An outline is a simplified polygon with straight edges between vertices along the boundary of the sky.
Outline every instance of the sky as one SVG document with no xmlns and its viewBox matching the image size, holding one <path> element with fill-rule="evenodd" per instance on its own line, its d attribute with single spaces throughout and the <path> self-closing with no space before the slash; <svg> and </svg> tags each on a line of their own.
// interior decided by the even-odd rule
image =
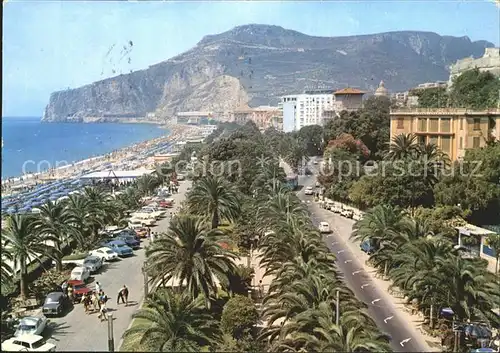
<svg viewBox="0 0 500 353">
<path fill-rule="evenodd" d="M 277 2 L 255 1 L 166 2 L 152 1 L 75 1 L 11 0 L 3 3 L 3 31 L 2 116 L 41 116 L 52 92 L 80 86 L 121 73 L 142 69 L 188 50 L 206 35 L 220 33 L 239 25 L 253 23 L 277 25 L 315 36 L 342 36 L 402 30 L 415 30 L 432 31 L 442 35 L 467 36 L 473 40 L 488 40 L 498 46 L 500 42 L 499 9 L 493 0 L 441 1 L 434 0 L 424 1 L 397 0 L 387 1 L 368 0 L 359 2 L 349 1 L 285 1 Z"/>
</svg>

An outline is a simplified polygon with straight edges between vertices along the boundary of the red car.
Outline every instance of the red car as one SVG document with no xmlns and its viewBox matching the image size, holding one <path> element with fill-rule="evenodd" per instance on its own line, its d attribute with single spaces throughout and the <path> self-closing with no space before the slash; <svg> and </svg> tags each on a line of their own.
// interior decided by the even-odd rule
<svg viewBox="0 0 500 353">
<path fill-rule="evenodd" d="M 159 206 L 163 208 L 171 208 L 173 207 L 173 203 L 169 201 L 163 200 L 158 202 Z"/>
<path fill-rule="evenodd" d="M 79 280 L 70 280 L 67 282 L 68 286 L 71 285 L 73 289 L 73 292 L 74 302 L 80 302 L 83 295 L 86 294 L 90 294 L 88 293 L 92 291 L 88 288 L 87 288 L 84 282 Z"/>
</svg>

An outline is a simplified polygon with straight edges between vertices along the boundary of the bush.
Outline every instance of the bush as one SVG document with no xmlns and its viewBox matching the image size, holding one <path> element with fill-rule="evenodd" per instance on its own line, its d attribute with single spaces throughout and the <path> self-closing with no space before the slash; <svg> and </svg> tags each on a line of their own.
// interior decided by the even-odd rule
<svg viewBox="0 0 500 353">
<path fill-rule="evenodd" d="M 46 271 L 37 279 L 29 285 L 30 292 L 34 294 L 37 297 L 43 298 L 49 293 L 53 291 L 57 291 L 61 289 L 61 284 L 69 278 L 69 271 L 63 272 L 59 272 L 54 269 Z"/>
<path fill-rule="evenodd" d="M 78 253 L 69 255 L 62 258 L 63 261 L 77 260 L 81 260 L 85 259 L 88 255 L 88 252 L 84 252 L 82 253 Z"/>
<path fill-rule="evenodd" d="M 254 304 L 250 298 L 238 295 L 228 301 L 224 307 L 221 320 L 221 328 L 224 333 L 228 334 L 237 339 L 239 339 L 249 334 L 257 323 L 259 316 Z"/>
</svg>

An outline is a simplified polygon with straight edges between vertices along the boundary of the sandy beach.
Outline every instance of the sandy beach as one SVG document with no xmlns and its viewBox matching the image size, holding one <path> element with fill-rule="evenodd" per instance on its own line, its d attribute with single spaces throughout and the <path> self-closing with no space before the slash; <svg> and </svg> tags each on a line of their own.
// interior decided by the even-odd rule
<svg viewBox="0 0 500 353">
<path fill-rule="evenodd" d="M 155 147 L 170 143 L 174 143 L 197 135 L 199 131 L 199 127 L 184 125 L 173 125 L 164 127 L 171 131 L 168 135 L 141 142 L 100 156 L 93 157 L 68 164 L 37 173 L 30 173 L 19 177 L 2 180 L 2 192 L 3 196 L 13 195 L 27 190 L 41 184 L 56 180 L 65 179 L 76 179 L 83 174 L 92 171 L 98 171 L 110 167 L 121 170 L 131 170 L 141 168 L 152 168 L 154 163 L 152 156 L 144 156 L 141 152 L 154 149 Z M 123 161 L 129 161 L 125 166 Z"/>
</svg>

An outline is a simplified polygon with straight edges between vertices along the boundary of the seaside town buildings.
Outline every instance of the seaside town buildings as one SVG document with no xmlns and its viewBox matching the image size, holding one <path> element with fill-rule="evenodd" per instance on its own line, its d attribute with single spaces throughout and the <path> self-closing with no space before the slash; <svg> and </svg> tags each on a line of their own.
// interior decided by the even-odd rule
<svg viewBox="0 0 500 353">
<path fill-rule="evenodd" d="M 239 124 L 244 124 L 248 121 L 253 121 L 260 130 L 265 130 L 272 127 L 278 130 L 282 130 L 283 119 L 281 110 L 277 107 L 267 106 L 260 106 L 255 108 L 251 108 L 247 106 L 243 106 L 233 111 L 233 121 Z"/>
<path fill-rule="evenodd" d="M 463 158 L 466 149 L 473 148 L 484 147 L 491 138 L 500 139 L 500 109 L 496 108 L 485 110 L 475 110 L 459 108 L 438 108 L 434 109 L 420 108 L 400 108 L 390 111 L 390 131 L 391 139 L 398 135 L 412 133 L 416 135 L 419 143 L 434 143 L 445 153 L 449 156 L 452 161 Z"/>
</svg>

